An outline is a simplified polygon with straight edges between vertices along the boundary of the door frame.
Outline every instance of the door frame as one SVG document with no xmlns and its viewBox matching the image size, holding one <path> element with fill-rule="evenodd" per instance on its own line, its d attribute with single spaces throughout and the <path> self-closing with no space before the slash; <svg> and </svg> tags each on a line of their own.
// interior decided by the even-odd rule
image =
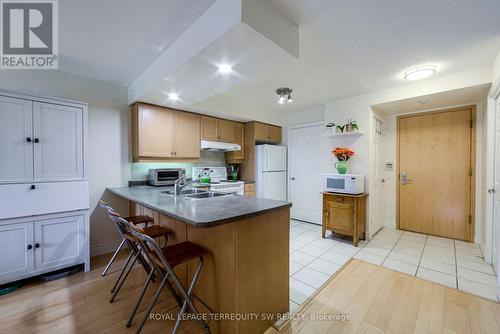
<svg viewBox="0 0 500 334">
<path fill-rule="evenodd" d="M 287 167 L 288 165 L 287 172 L 287 198 L 290 202 L 291 198 L 291 184 L 290 179 L 291 171 L 290 166 L 291 168 L 291 156 L 290 151 L 291 153 L 290 145 L 291 131 L 293 130 L 318 126 L 324 126 L 326 122 L 322 121 L 315 121 L 317 122 L 313 122 L 295 125 L 289 126 L 287 128 Z M 322 216 L 322 211 L 321 214 Z"/>
<path fill-rule="evenodd" d="M 400 229 L 400 155 L 400 120 L 405 118 L 416 117 L 426 115 L 457 111 L 467 109 L 471 109 L 471 134 L 470 143 L 471 165 L 472 171 L 470 189 L 470 209 L 469 213 L 471 217 L 471 222 L 468 235 L 468 242 L 474 242 L 475 233 L 476 207 L 476 137 L 476 105 L 465 105 L 465 106 L 442 109 L 423 112 L 416 112 L 397 116 L 396 137 L 396 180 L 395 184 L 396 188 L 396 225 L 397 229 Z"/>
</svg>

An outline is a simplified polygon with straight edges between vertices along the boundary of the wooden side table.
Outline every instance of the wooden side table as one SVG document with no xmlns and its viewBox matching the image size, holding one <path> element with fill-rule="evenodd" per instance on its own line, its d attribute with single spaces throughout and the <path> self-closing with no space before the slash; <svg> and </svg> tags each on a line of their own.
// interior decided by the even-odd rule
<svg viewBox="0 0 500 334">
<path fill-rule="evenodd" d="M 355 195 L 323 192 L 323 208 L 322 231 L 322 237 L 325 238 L 326 230 L 336 233 L 353 237 L 353 243 L 357 248 L 360 238 L 364 240 L 365 236 L 364 236 L 366 227 L 365 223 L 366 219 L 366 199 L 369 194 L 363 194 Z"/>
</svg>

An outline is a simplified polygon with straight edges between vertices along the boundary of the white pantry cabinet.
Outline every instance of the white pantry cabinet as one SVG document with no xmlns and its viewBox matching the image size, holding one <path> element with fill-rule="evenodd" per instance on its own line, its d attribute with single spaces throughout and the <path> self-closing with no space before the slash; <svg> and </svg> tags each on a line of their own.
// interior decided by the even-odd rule
<svg viewBox="0 0 500 334">
<path fill-rule="evenodd" d="M 87 232 L 85 224 L 86 214 L 84 210 L 67 213 L 0 221 L 0 251 L 3 255 L 0 261 L 0 284 L 48 272 L 72 265 L 83 263 L 85 259 L 85 241 L 87 237 Z"/>
<path fill-rule="evenodd" d="M 2 284 L 70 266 L 83 263 L 86 271 L 90 270 L 89 223 L 89 195 L 86 158 L 87 146 L 87 103 L 0 91 L 0 255 L 0 284 Z"/>
</svg>

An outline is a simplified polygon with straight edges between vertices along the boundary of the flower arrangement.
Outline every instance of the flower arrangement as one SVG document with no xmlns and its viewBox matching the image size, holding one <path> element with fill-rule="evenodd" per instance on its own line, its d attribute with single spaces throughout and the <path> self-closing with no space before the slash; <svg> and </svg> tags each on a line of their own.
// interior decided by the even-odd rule
<svg viewBox="0 0 500 334">
<path fill-rule="evenodd" d="M 352 149 L 348 148 L 346 148 L 336 147 L 333 151 L 332 149 L 332 154 L 340 161 L 346 161 L 348 160 L 355 155 L 355 153 Z"/>
</svg>

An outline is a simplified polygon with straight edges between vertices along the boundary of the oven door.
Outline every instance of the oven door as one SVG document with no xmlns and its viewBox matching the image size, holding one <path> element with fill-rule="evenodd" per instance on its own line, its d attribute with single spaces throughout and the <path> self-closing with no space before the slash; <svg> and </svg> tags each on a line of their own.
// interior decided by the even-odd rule
<svg viewBox="0 0 500 334">
<path fill-rule="evenodd" d="M 159 184 L 173 184 L 180 176 L 181 178 L 181 174 L 179 170 L 157 170 L 156 173 L 156 182 Z"/>
</svg>

